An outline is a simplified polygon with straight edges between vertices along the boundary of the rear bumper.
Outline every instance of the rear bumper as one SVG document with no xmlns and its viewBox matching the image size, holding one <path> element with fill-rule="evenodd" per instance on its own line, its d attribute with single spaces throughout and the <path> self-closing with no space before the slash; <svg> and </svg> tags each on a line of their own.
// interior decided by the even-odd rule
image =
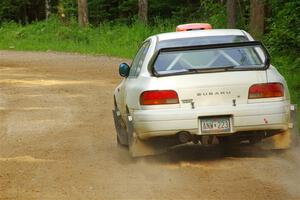
<svg viewBox="0 0 300 200">
<path fill-rule="evenodd" d="M 194 134 L 201 135 L 199 128 L 199 117 L 213 116 L 228 115 L 232 116 L 232 133 L 243 131 L 266 130 L 287 130 L 290 116 L 290 102 L 286 101 L 279 101 L 281 102 L 258 103 L 239 105 L 235 107 L 233 106 L 210 106 L 193 109 L 171 109 L 149 110 L 134 110 L 133 115 L 134 127 L 139 137 L 143 139 L 151 137 L 160 136 L 173 135 L 181 131 L 188 131 Z"/>
</svg>

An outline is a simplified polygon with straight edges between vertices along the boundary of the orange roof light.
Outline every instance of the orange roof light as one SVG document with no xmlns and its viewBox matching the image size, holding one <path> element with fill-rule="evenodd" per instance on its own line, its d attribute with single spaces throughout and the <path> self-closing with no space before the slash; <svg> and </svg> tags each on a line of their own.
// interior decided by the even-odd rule
<svg viewBox="0 0 300 200">
<path fill-rule="evenodd" d="M 179 25 L 176 27 L 176 32 L 186 31 L 199 30 L 208 30 L 212 29 L 212 26 L 210 24 L 206 23 L 193 23 L 189 24 L 185 24 Z"/>
</svg>

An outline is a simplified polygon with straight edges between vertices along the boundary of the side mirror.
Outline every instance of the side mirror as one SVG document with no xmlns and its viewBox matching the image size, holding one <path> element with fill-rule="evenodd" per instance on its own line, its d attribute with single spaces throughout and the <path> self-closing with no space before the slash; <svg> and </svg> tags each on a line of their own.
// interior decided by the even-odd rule
<svg viewBox="0 0 300 200">
<path fill-rule="evenodd" d="M 125 63 L 121 63 L 119 66 L 119 72 L 120 76 L 125 77 L 125 78 L 128 77 L 130 70 L 130 69 L 129 65 Z"/>
</svg>

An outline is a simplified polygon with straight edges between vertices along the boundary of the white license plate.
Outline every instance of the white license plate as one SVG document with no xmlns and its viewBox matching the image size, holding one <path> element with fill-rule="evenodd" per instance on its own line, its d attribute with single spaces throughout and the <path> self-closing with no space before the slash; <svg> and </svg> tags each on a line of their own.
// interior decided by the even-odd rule
<svg viewBox="0 0 300 200">
<path fill-rule="evenodd" d="M 231 117 L 212 117 L 210 118 L 200 118 L 201 133 L 227 133 L 231 131 L 230 118 Z"/>
</svg>

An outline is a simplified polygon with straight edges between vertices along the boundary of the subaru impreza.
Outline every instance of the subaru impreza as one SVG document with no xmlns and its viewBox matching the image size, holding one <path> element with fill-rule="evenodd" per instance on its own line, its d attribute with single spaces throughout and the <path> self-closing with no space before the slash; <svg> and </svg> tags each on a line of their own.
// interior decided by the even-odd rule
<svg viewBox="0 0 300 200">
<path fill-rule="evenodd" d="M 119 145 L 128 146 L 130 151 L 133 156 L 152 154 L 163 147 L 175 146 L 179 144 L 192 143 L 205 145 L 210 144 L 227 144 L 231 141 L 249 143 L 256 143 L 266 138 L 293 132 L 290 137 L 297 136 L 295 125 L 290 114 L 296 109 L 290 102 L 290 97 L 288 87 L 284 78 L 271 63 L 269 53 L 262 43 L 253 39 L 250 34 L 242 30 L 232 29 L 211 29 L 180 32 L 164 33 L 152 36 L 145 40 L 138 51 L 130 66 L 125 63 L 120 64 L 119 73 L 124 78 L 114 91 L 114 108 L 113 113 L 117 134 L 117 141 Z"/>
</svg>

